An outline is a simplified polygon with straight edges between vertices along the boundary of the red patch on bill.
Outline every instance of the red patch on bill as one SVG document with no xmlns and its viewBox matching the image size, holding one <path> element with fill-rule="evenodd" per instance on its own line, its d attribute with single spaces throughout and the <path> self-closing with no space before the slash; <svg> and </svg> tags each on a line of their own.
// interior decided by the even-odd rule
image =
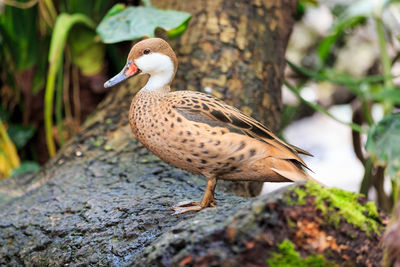
<svg viewBox="0 0 400 267">
<path fill-rule="evenodd" d="M 126 76 L 130 76 L 134 75 L 137 71 L 138 68 L 137 67 L 134 63 L 132 63 L 128 65 L 126 70 L 124 74 Z"/>
</svg>

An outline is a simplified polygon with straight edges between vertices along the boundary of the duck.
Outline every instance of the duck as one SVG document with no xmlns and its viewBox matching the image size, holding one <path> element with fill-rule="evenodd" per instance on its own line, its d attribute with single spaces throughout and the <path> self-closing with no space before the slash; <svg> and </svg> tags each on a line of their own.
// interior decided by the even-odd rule
<svg viewBox="0 0 400 267">
<path fill-rule="evenodd" d="M 183 201 L 171 207 L 174 215 L 200 210 L 218 205 L 214 196 L 217 180 L 242 181 L 285 182 L 294 182 L 311 180 L 316 181 L 307 171 L 308 167 L 298 154 L 312 156 L 309 152 L 281 140 L 266 126 L 235 108 L 209 94 L 195 91 L 171 91 L 171 84 L 178 69 L 178 61 L 175 53 L 168 42 L 160 38 L 149 38 L 140 41 L 131 48 L 126 63 L 121 72 L 105 82 L 104 87 L 111 87 L 139 74 L 146 74 L 150 77 L 144 87 L 139 90 L 132 100 L 129 112 L 129 120 L 132 131 L 138 140 L 150 151 L 168 164 L 192 173 L 204 176 L 207 180 L 206 188 L 201 201 Z"/>
</svg>

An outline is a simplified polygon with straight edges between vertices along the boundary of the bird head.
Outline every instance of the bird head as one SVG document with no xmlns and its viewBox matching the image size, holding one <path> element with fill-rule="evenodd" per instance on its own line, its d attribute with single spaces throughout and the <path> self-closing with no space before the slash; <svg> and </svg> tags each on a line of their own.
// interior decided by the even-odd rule
<svg viewBox="0 0 400 267">
<path fill-rule="evenodd" d="M 119 73 L 105 83 L 103 87 L 111 87 L 129 78 L 141 73 L 156 77 L 164 78 L 164 83 L 169 84 L 172 80 L 177 69 L 177 59 L 175 53 L 167 42 L 159 38 L 148 38 L 137 43 L 132 47 L 128 56 L 126 64 L 120 73 Z"/>
</svg>

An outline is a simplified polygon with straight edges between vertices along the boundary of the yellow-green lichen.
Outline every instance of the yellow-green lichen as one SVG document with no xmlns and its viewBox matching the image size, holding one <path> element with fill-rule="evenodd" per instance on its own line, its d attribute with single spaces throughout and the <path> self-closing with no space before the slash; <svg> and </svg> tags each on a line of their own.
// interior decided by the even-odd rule
<svg viewBox="0 0 400 267">
<path fill-rule="evenodd" d="M 334 226 L 338 226 L 342 218 L 348 223 L 350 223 L 354 226 L 364 231 L 368 235 L 372 232 L 380 235 L 380 228 L 379 224 L 376 220 L 379 216 L 378 212 L 374 203 L 370 202 L 362 205 L 359 201 L 361 195 L 336 188 L 329 188 L 323 187 L 313 182 L 308 182 L 304 184 L 305 188 L 301 187 L 296 187 L 294 190 L 297 196 L 297 200 L 289 196 L 288 203 L 291 204 L 295 204 L 302 205 L 306 204 L 306 198 L 311 197 L 315 197 L 314 202 L 317 209 L 321 210 L 323 216 Z"/>
<path fill-rule="evenodd" d="M 328 261 L 325 259 L 323 255 L 317 255 L 309 256 L 306 258 L 302 258 L 296 250 L 294 245 L 290 240 L 285 239 L 282 243 L 277 246 L 277 252 L 273 252 L 270 257 L 267 262 L 270 267 L 290 267 L 294 266 L 299 267 L 310 267 L 308 266 L 319 267 L 334 266 L 335 264 L 334 262 Z"/>
</svg>

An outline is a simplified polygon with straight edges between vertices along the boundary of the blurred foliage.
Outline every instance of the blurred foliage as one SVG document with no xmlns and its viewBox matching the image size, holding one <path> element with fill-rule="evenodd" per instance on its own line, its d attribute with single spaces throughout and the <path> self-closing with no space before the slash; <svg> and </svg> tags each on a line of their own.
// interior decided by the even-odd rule
<svg viewBox="0 0 400 267">
<path fill-rule="evenodd" d="M 389 114 L 377 123 L 372 126 L 368 134 L 368 139 L 366 145 L 366 149 L 372 157 L 373 161 L 384 166 L 387 166 L 386 170 L 389 177 L 394 180 L 398 183 L 400 182 L 400 151 L 400 113 L 395 114 Z"/>
<path fill-rule="evenodd" d="M 122 9 L 118 5 L 117 8 L 112 9 L 110 14 L 107 14 L 98 26 L 97 31 L 104 43 L 112 43 L 141 38 L 143 36 L 154 37 L 154 31 L 158 28 L 164 29 L 169 37 L 174 37 L 179 35 L 184 32 L 191 17 L 189 13 L 170 10 L 161 10 L 152 6 L 138 7 L 130 7 Z M 150 20 L 147 18 L 149 17 L 153 18 Z"/>
<path fill-rule="evenodd" d="M 26 127 L 22 125 L 18 124 L 11 124 L 5 123 L 9 120 L 9 115 L 7 111 L 0 109 L 0 178 L 5 178 L 11 175 L 14 175 L 20 173 L 27 172 L 27 164 L 29 163 L 29 171 L 33 170 L 37 170 L 40 166 L 35 162 L 21 161 L 21 160 L 18 154 L 18 149 L 22 149 L 28 142 L 32 137 L 34 133 L 33 127 Z"/>
<path fill-rule="evenodd" d="M 1 120 L 0 121 L 0 178 L 8 177 L 11 174 L 12 170 L 19 168 L 20 164 L 20 160 L 15 146 L 11 140 L 8 134 L 5 126 Z"/>
<path fill-rule="evenodd" d="M 395 77 L 392 73 L 392 64 L 399 57 L 400 53 L 392 59 L 389 55 L 389 47 L 392 41 L 399 37 L 397 29 L 392 25 L 384 23 L 384 15 L 386 11 L 394 5 L 399 9 L 399 1 L 385 1 L 360 0 L 347 2 L 337 1 L 335 5 L 331 4 L 331 12 L 335 18 L 329 33 L 318 41 L 314 48 L 316 57 L 312 65 L 313 69 L 301 66 L 288 61 L 289 67 L 303 79 L 298 86 L 293 86 L 289 82 L 285 82 L 287 88 L 293 92 L 301 102 L 313 109 L 328 116 L 337 121 L 350 127 L 353 132 L 353 141 L 355 153 L 365 167 L 364 180 L 360 191 L 366 195 L 373 185 L 377 191 L 380 206 L 388 211 L 393 203 L 397 198 L 397 187 L 400 177 L 399 165 L 400 159 L 399 140 L 397 140 L 400 135 L 400 118 L 398 114 L 394 114 L 396 105 L 400 105 L 400 89 L 393 81 Z M 380 50 L 379 58 L 381 72 L 374 70 L 375 74 L 356 77 L 351 74 L 341 72 L 335 68 L 335 63 L 344 43 L 358 29 L 370 23 L 374 24 L 377 44 Z M 357 98 L 353 100 L 353 122 L 345 122 L 335 117 L 322 105 L 308 101 L 301 96 L 301 91 L 306 83 L 304 79 L 308 81 L 321 82 L 327 82 L 346 89 Z M 375 121 L 372 115 L 372 108 L 377 105 L 381 106 L 386 117 L 379 122 Z M 383 187 L 383 182 L 384 177 L 390 178 L 392 182 L 392 190 L 391 197 L 386 197 Z M 368 132 L 368 139 L 366 147 L 367 154 L 358 144 L 363 144 L 363 136 Z M 378 168 L 386 168 L 385 176 L 380 178 Z M 395 25 L 399 25 L 400 17 L 395 17 Z"/>
<path fill-rule="evenodd" d="M 108 59 L 114 66 L 125 59 L 125 53 L 119 54 L 115 45 L 106 45 L 112 37 L 114 42 L 137 39 L 147 36 L 153 36 L 155 29 L 160 27 L 166 30 L 170 37 L 179 36 L 186 28 L 191 14 L 169 10 L 160 10 L 152 6 L 149 0 L 143 1 L 144 7 L 127 7 L 123 4 L 112 5 L 117 1 L 101 0 L 14 0 L 0 2 L 0 93 L 2 97 L 0 105 L 0 117 L 9 124 L 7 131 L 5 123 L 1 122 L 0 157 L 0 177 L 4 177 L 17 173 L 36 170 L 38 166 L 34 161 L 20 161 L 18 153 L 25 155 L 31 153 L 31 158 L 35 159 L 35 154 L 29 146 L 29 141 L 43 124 L 38 120 L 30 122 L 32 97 L 44 95 L 42 99 L 44 108 L 44 124 L 47 147 L 50 156 L 54 156 L 58 146 L 62 146 L 66 139 L 79 129 L 80 117 L 79 76 L 96 79 L 100 77 L 105 81 L 107 77 L 105 72 Z M 129 32 L 125 32 L 127 22 L 139 27 L 129 27 Z M 103 26 L 97 29 L 100 35 L 95 31 L 100 21 Z M 121 19 L 121 15 L 126 16 L 126 20 Z"/>
</svg>

